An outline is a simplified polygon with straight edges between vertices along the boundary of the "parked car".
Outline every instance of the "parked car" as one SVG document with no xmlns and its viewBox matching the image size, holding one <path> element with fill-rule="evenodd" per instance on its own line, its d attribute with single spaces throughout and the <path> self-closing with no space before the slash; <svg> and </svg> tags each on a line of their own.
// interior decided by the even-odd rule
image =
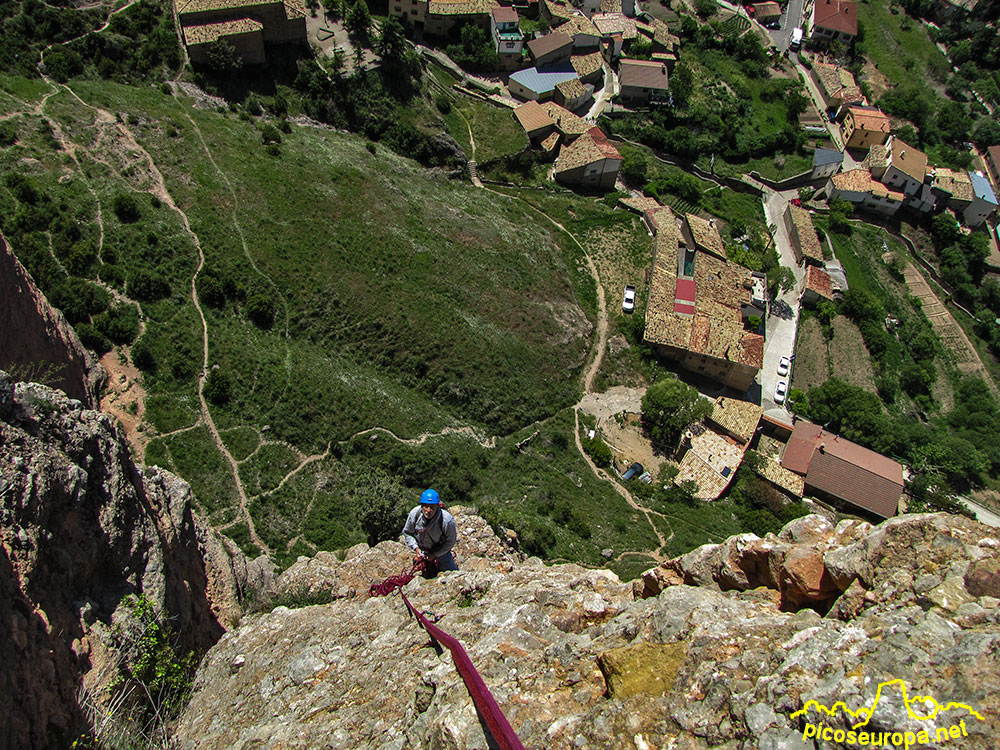
<svg viewBox="0 0 1000 750">
<path fill-rule="evenodd" d="M 621 478 L 626 481 L 630 480 L 643 474 L 645 470 L 641 463 L 635 462 L 629 468 L 626 472 L 621 475 Z"/>
<path fill-rule="evenodd" d="M 634 287 L 630 285 L 626 285 L 623 299 L 622 308 L 625 313 L 631 313 L 635 310 L 636 292 Z"/>
<path fill-rule="evenodd" d="M 777 369 L 777 374 L 780 376 L 785 376 L 788 374 L 790 367 L 790 359 L 787 357 L 780 357 Z"/>
<path fill-rule="evenodd" d="M 787 382 L 783 380 L 778 382 L 775 388 L 775 403 L 780 404 L 784 403 L 787 391 Z"/>
</svg>

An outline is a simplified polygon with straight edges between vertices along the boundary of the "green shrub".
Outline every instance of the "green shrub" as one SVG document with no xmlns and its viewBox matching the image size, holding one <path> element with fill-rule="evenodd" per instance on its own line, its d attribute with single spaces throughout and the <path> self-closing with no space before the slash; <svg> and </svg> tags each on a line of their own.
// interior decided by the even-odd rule
<svg viewBox="0 0 1000 750">
<path fill-rule="evenodd" d="M 0 147 L 7 147 L 13 145 L 17 139 L 17 129 L 15 123 L 9 120 L 0 122 Z"/>
<path fill-rule="evenodd" d="M 138 201 L 134 195 L 129 193 L 118 193 L 115 197 L 113 203 L 113 208 L 116 215 L 122 223 L 133 223 L 137 221 L 141 218 L 141 210 Z"/>
<path fill-rule="evenodd" d="M 141 268 L 130 272 L 126 284 L 126 292 L 131 298 L 141 301 L 152 301 L 169 296 L 170 292 L 169 283 L 160 275 Z"/>
<path fill-rule="evenodd" d="M 272 298 L 262 293 L 258 292 L 249 297 L 246 304 L 246 312 L 247 316 L 254 324 L 263 329 L 269 329 L 273 325 L 275 312 L 274 305 Z"/>
<path fill-rule="evenodd" d="M 228 375 L 219 368 L 212 369 L 205 381 L 203 392 L 206 399 L 212 403 L 217 405 L 221 405 L 229 402 L 232 394 L 232 384 Z"/>
</svg>

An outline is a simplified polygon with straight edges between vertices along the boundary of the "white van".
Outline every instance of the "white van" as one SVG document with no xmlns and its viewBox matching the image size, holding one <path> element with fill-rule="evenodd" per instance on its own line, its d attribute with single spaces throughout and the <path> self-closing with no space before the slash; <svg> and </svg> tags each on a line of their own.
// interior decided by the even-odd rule
<svg viewBox="0 0 1000 750">
<path fill-rule="evenodd" d="M 801 27 L 795 27 L 793 31 L 790 43 L 790 49 L 796 51 L 800 48 L 803 37 L 803 31 Z"/>
</svg>

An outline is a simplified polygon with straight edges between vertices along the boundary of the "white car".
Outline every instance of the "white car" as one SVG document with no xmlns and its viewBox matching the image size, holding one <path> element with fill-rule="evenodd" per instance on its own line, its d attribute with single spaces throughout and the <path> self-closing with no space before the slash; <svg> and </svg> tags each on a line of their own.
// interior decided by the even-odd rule
<svg viewBox="0 0 1000 750">
<path fill-rule="evenodd" d="M 790 367 L 790 359 L 787 357 L 781 357 L 778 364 L 777 371 L 778 376 L 785 376 L 788 374 Z"/>
<path fill-rule="evenodd" d="M 780 404 L 784 403 L 787 391 L 787 382 L 783 380 L 778 382 L 775 388 L 775 403 Z"/>
<path fill-rule="evenodd" d="M 631 313 L 635 310 L 636 292 L 634 287 L 630 285 L 626 285 L 623 299 L 622 308 L 625 313 Z"/>
</svg>

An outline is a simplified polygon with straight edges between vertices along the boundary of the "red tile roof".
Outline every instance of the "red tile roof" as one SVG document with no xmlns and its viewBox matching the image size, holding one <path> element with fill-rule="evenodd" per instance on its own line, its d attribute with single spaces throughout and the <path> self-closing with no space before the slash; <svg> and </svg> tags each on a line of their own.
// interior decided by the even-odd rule
<svg viewBox="0 0 1000 750">
<path fill-rule="evenodd" d="M 620 153 L 617 149 L 607 138 L 607 137 L 599 127 L 593 126 L 587 133 L 593 140 L 598 149 L 605 158 L 614 159 L 623 159 Z"/>
<path fill-rule="evenodd" d="M 814 22 L 816 27 L 822 28 L 855 36 L 857 35 L 858 25 L 857 4 L 852 0 L 816 0 L 814 11 Z"/>
<path fill-rule="evenodd" d="M 810 264 L 806 268 L 805 288 L 810 289 L 819 295 L 829 300 L 833 300 L 832 282 L 828 273 L 824 270 L 814 265 Z"/>
<path fill-rule="evenodd" d="M 496 23 L 519 23 L 519 17 L 517 11 L 509 7 L 497 7 L 493 9 L 492 15 Z"/>
<path fill-rule="evenodd" d="M 885 518 L 895 515 L 903 487 L 902 467 L 898 462 L 824 430 L 820 426 L 800 420 L 796 423 L 780 464 L 785 468 L 805 476 L 807 485 Z"/>
</svg>

